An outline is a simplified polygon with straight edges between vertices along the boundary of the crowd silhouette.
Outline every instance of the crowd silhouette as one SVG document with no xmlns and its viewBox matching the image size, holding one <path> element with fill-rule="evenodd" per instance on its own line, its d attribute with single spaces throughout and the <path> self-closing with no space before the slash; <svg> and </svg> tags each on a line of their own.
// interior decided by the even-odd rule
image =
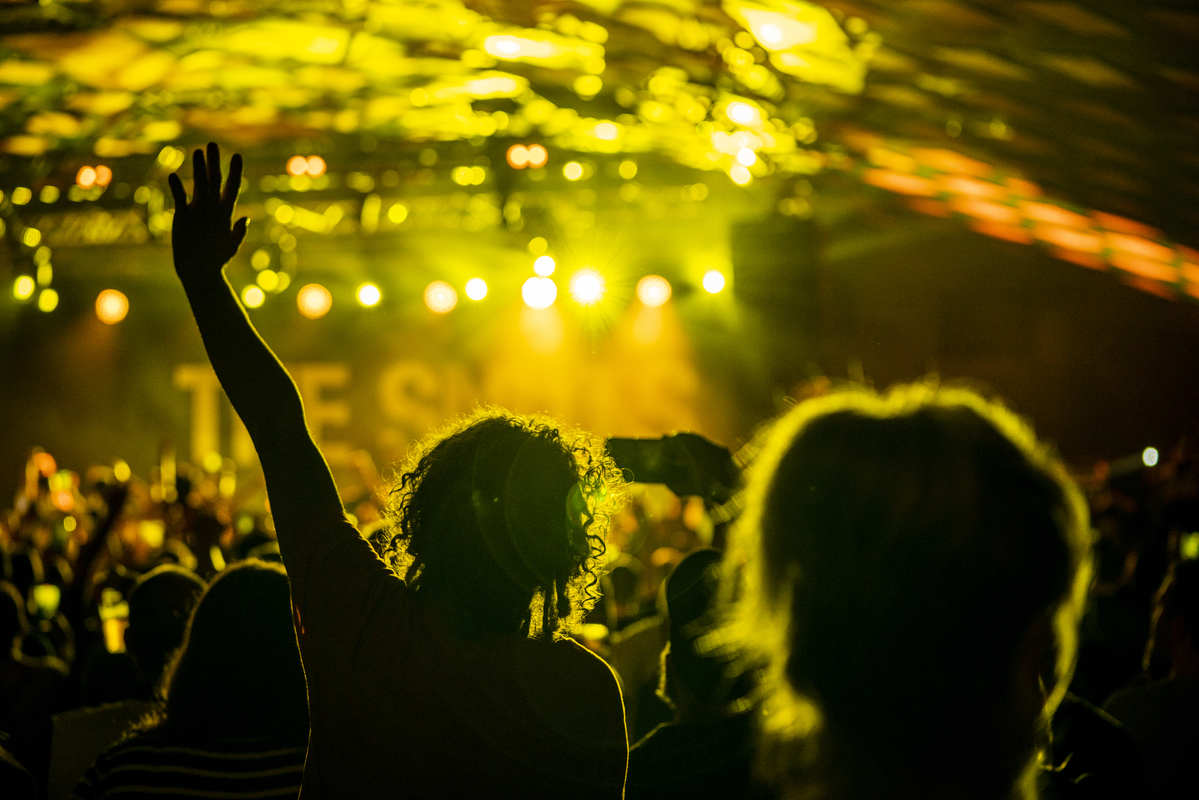
<svg viewBox="0 0 1199 800">
<path fill-rule="evenodd" d="M 270 514 L 253 515 L 215 487 L 215 476 L 182 468 L 172 487 L 95 468 L 64 489 L 51 454 L 34 451 L 14 505 L 0 524 L 4 577 L 0 591 L 0 787 L 12 798 L 252 797 L 825 798 L 975 798 L 1000 800 L 1199 797 L 1199 560 L 1199 482 L 1193 453 L 1182 445 L 1154 470 L 1072 476 L 1023 419 L 974 391 L 922 382 L 881 393 L 859 386 L 824 388 L 771 422 L 737 454 L 689 433 L 652 440 L 605 439 L 549 420 L 488 407 L 453 422 L 414 447 L 390 489 L 347 509 L 309 429 L 295 384 L 251 323 L 222 272 L 245 236 L 246 221 L 233 221 L 242 161 L 235 154 L 223 181 L 218 149 L 195 152 L 192 198 L 173 174 L 175 264 L 212 365 L 259 453 Z"/>
</svg>

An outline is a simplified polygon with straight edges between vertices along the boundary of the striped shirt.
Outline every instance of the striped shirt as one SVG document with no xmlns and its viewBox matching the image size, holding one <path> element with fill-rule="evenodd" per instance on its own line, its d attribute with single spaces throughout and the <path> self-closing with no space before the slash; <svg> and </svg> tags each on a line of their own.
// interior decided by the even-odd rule
<svg viewBox="0 0 1199 800">
<path fill-rule="evenodd" d="M 71 800 L 98 800 L 102 798 L 297 798 L 300 788 L 307 746 L 286 746 L 266 740 L 209 740 L 202 743 L 188 742 L 158 730 L 150 730 L 113 747 L 99 755 L 70 795 Z"/>
</svg>

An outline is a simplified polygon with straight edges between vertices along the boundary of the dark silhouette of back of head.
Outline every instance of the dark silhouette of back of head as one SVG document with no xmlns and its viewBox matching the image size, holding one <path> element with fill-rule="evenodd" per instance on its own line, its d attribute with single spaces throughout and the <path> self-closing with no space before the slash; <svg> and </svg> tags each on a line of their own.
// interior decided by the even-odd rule
<svg viewBox="0 0 1199 800">
<path fill-rule="evenodd" d="M 302 742 L 307 738 L 308 722 L 306 685 L 293 626 L 289 584 L 282 566 L 248 560 L 231 567 L 213 579 L 193 611 L 182 647 L 165 675 L 164 727 L 184 737 L 201 740 L 216 737 L 252 738 Z"/>
<path fill-rule="evenodd" d="M 188 620 L 195 605 L 205 587 L 204 582 L 190 570 L 171 564 L 164 564 L 143 575 L 135 584 L 129 596 L 129 614 L 125 640 L 127 651 L 136 659 L 141 675 L 142 693 L 147 699 L 158 682 L 169 657 L 182 643 Z"/>
<path fill-rule="evenodd" d="M 7 658 L 14 645 L 14 640 L 19 636 L 24 636 L 28 629 L 27 614 L 24 601 L 16 587 L 7 581 L 0 581 L 0 651 L 0 659 Z"/>
<path fill-rule="evenodd" d="M 564 431 L 549 419 L 519 416 L 485 408 L 433 438 L 410 458 L 409 466 L 393 488 L 391 506 L 392 530 L 387 551 L 401 576 L 423 597 L 439 604 L 460 634 L 516 633 L 552 635 L 580 618 L 595 603 L 599 560 L 604 552 L 609 513 L 617 507 L 624 484 L 617 468 L 604 453 L 602 440 L 588 434 Z"/>
<path fill-rule="evenodd" d="M 882 396 L 866 391 L 843 392 L 800 405 L 773 428 L 756 463 L 738 539 L 749 557 L 738 620 L 747 643 L 772 665 L 779 688 L 776 721 L 806 742 L 814 765 L 801 783 L 821 783 L 830 797 L 935 796 L 965 792 L 974 797 L 1005 797 L 1032 778 L 1035 734 L 1062 695 L 1073 664 L 1076 630 L 1089 564 L 1085 502 L 1064 471 L 1014 415 L 969 391 L 913 386 Z M 1040 692 L 1040 678 L 1052 691 L 1048 703 Z"/>
</svg>

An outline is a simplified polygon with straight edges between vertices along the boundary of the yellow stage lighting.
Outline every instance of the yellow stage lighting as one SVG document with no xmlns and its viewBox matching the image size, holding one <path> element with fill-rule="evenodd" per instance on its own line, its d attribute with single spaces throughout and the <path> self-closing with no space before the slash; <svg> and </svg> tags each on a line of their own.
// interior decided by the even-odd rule
<svg viewBox="0 0 1199 800">
<path fill-rule="evenodd" d="M 327 166 L 323 158 L 315 155 L 306 159 L 305 168 L 306 174 L 312 177 L 319 177 L 325 173 Z"/>
<path fill-rule="evenodd" d="M 556 262 L 551 256 L 543 255 L 537 258 L 534 263 L 534 272 L 541 277 L 547 277 L 553 274 L 556 268 Z"/>
<path fill-rule="evenodd" d="M 541 168 L 548 162 L 548 152 L 545 147 L 539 144 L 533 144 L 528 147 L 528 164 L 530 168 Z"/>
<path fill-rule="evenodd" d="M 127 315 L 129 308 L 128 298 L 120 291 L 113 289 L 105 289 L 97 296 L 95 307 L 97 318 L 102 322 L 109 325 L 114 325 L 122 321 Z"/>
<path fill-rule="evenodd" d="M 1142 454 L 1142 462 L 1147 467 L 1151 467 L 1156 466 L 1159 460 L 1159 453 L 1154 447 L 1146 447 Z"/>
<path fill-rule="evenodd" d="M 286 165 L 286 170 L 289 175 L 296 176 L 302 175 L 307 173 L 308 163 L 305 157 L 297 155 L 289 159 Z"/>
<path fill-rule="evenodd" d="M 645 305 L 651 307 L 661 306 L 668 301 L 672 293 L 671 285 L 665 278 L 655 275 L 649 275 L 642 278 L 637 284 L 637 294 L 640 301 Z"/>
<path fill-rule="evenodd" d="M 761 124 L 761 115 L 758 109 L 748 103 L 737 101 L 729 103 L 726 109 L 726 116 L 734 123 L 745 126 L 752 126 Z"/>
<path fill-rule="evenodd" d="M 377 305 L 380 301 L 381 297 L 381 291 L 375 284 L 367 282 L 361 285 L 357 291 L 357 299 L 363 306 L 370 307 Z"/>
<path fill-rule="evenodd" d="M 242 300 L 244 305 L 249 308 L 257 308 L 263 305 L 265 298 L 265 293 L 259 286 L 252 284 L 244 288 L 242 295 Z"/>
<path fill-rule="evenodd" d="M 736 153 L 736 159 L 740 165 L 747 167 L 753 166 L 758 160 L 755 152 L 751 149 L 747 147 L 743 147 Z"/>
<path fill-rule="evenodd" d="M 424 294 L 424 300 L 427 307 L 435 313 L 445 314 L 451 311 L 456 307 L 458 300 L 457 293 L 450 284 L 443 281 L 434 281 L 426 287 Z"/>
<path fill-rule="evenodd" d="M 84 166 L 77 172 L 76 183 L 80 188 L 89 189 L 93 187 L 96 183 L 97 174 L 95 169 L 90 166 Z"/>
<path fill-rule="evenodd" d="M 326 315 L 331 308 L 332 302 L 332 296 L 328 289 L 321 285 L 313 283 L 303 286 L 297 294 L 297 305 L 301 314 L 310 319 L 318 319 Z"/>
<path fill-rule="evenodd" d="M 53 288 L 46 288 L 40 293 L 37 301 L 39 309 L 44 312 L 51 312 L 57 307 L 59 299 L 58 293 Z"/>
<path fill-rule="evenodd" d="M 702 282 L 704 289 L 711 294 L 715 294 L 720 292 L 726 287 L 726 279 L 723 273 L 715 268 L 706 272 L 703 277 Z"/>
<path fill-rule="evenodd" d="M 514 169 L 522 169 L 529 165 L 529 148 L 522 144 L 514 144 L 508 148 L 506 156 L 507 163 Z"/>
<path fill-rule="evenodd" d="M 737 185 L 746 185 L 752 181 L 752 175 L 747 167 L 741 164 L 736 164 L 729 170 L 730 177 Z"/>
<path fill-rule="evenodd" d="M 582 269 L 575 273 L 570 280 L 570 292 L 575 301 L 582 305 L 594 305 L 601 300 L 605 292 L 605 282 L 599 273 L 591 269 Z"/>
<path fill-rule="evenodd" d="M 104 187 L 108 186 L 112 178 L 112 173 L 111 169 L 103 165 L 95 167 L 95 181 L 96 185 Z"/>
<path fill-rule="evenodd" d="M 36 288 L 36 283 L 32 277 L 23 275 L 17 277 L 13 284 L 13 297 L 21 302 L 31 298 Z"/>
<path fill-rule="evenodd" d="M 465 286 L 465 293 L 468 298 L 472 300 L 477 301 L 484 299 L 488 292 L 488 287 L 485 281 L 481 278 L 476 277 L 468 280 Z"/>
<path fill-rule="evenodd" d="M 526 280 L 522 288 L 522 298 L 527 305 L 534 309 L 542 309 L 547 308 L 553 304 L 557 295 L 557 287 L 553 280 L 547 277 L 532 277 Z"/>
<path fill-rule="evenodd" d="M 583 177 L 584 169 L 581 163 L 572 161 L 563 166 L 563 174 L 569 181 L 576 181 Z"/>
</svg>

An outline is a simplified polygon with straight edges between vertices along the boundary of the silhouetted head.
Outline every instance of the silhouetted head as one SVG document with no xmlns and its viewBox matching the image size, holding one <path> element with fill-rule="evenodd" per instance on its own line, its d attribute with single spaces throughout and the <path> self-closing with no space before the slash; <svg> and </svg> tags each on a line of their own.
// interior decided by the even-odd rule
<svg viewBox="0 0 1199 800">
<path fill-rule="evenodd" d="M 387 550 L 398 573 L 423 597 L 439 603 L 456 629 L 464 635 L 495 633 L 553 634 L 578 621 L 594 603 L 600 558 L 604 552 L 609 516 L 623 498 L 624 481 L 597 436 L 562 429 L 549 418 L 520 416 L 493 409 L 482 409 L 416 447 L 393 490 L 390 507 L 391 529 Z"/>
<path fill-rule="evenodd" d="M 1089 573 L 1089 538 L 1085 502 L 1063 469 L 1016 416 L 970 391 L 909 385 L 882 396 L 864 390 L 846 391 L 803 403 L 780 420 L 766 436 L 754 465 L 731 564 L 744 556 L 744 589 L 731 630 L 770 663 L 775 682 L 773 723 L 803 741 L 829 796 L 937 796 L 933 786 L 967 788 L 973 797 L 1006 797 L 1030 770 L 1036 733 L 1064 692 L 1074 662 L 1077 623 Z"/>
<path fill-rule="evenodd" d="M 205 589 L 205 583 L 192 571 L 173 564 L 164 564 L 143 575 L 135 584 L 129 596 L 128 628 L 125 633 L 126 650 L 136 659 L 144 683 L 150 686 L 157 684 L 168 658 L 182 642 L 189 617 L 198 599 Z"/>
<path fill-rule="evenodd" d="M 247 561 L 234 565 L 214 578 L 199 600 L 190 618 L 182 648 L 164 676 L 165 724 L 182 736 L 203 739 L 214 737 L 259 738 L 303 742 L 308 730 L 306 685 L 293 626 L 289 584 L 282 566 L 258 561 Z"/>
<path fill-rule="evenodd" d="M 19 636 L 23 636 L 28 630 L 27 613 L 24 600 L 15 586 L 7 581 L 0 581 L 0 658 L 6 658 L 13 646 L 14 640 Z"/>
</svg>

